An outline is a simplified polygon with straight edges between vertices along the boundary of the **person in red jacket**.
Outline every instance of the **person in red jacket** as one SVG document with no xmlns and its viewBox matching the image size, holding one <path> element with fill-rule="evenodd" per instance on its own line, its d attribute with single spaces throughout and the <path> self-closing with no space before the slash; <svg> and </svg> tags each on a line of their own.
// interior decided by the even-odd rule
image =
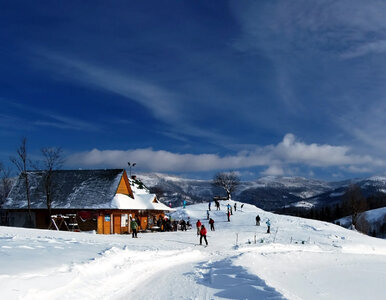
<svg viewBox="0 0 386 300">
<path fill-rule="evenodd" d="M 207 231 L 204 225 L 201 226 L 200 235 L 200 245 L 202 245 L 202 239 L 203 237 L 206 243 L 207 246 L 208 244 L 206 236 L 207 232 Z"/>
<path fill-rule="evenodd" d="M 197 232 L 197 236 L 199 236 L 200 235 L 201 223 L 199 219 L 196 223 Z"/>
</svg>

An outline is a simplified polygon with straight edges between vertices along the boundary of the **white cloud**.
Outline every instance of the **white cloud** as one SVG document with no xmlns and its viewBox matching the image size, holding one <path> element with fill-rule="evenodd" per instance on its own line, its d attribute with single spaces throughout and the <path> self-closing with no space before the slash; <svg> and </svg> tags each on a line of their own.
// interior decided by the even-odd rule
<svg viewBox="0 0 386 300">
<path fill-rule="evenodd" d="M 347 172 L 354 173 L 371 173 L 371 168 L 365 167 L 351 166 L 347 166 L 349 167 L 343 167 L 341 168 Z"/>
<path fill-rule="evenodd" d="M 174 153 L 162 150 L 144 149 L 126 150 L 128 151 L 116 150 L 102 150 L 94 149 L 90 151 L 74 154 L 69 157 L 67 161 L 68 165 L 79 167 L 79 166 L 92 167 L 109 167 L 122 168 L 126 167 L 128 161 L 134 161 L 141 170 L 147 171 L 192 172 L 237 169 L 252 167 L 265 166 L 269 167 L 263 174 L 278 175 L 284 175 L 285 170 L 284 166 L 295 165 L 303 165 L 316 167 L 343 166 L 351 167 L 356 166 L 360 168 L 361 166 L 372 167 L 386 164 L 382 161 L 376 160 L 369 156 L 362 156 L 350 154 L 350 148 L 342 146 L 337 146 L 313 144 L 306 144 L 297 140 L 293 134 L 287 134 L 279 144 L 262 147 L 258 147 L 253 151 L 242 151 L 234 155 L 222 156 L 215 154 L 188 154 Z"/>
<path fill-rule="evenodd" d="M 269 166 L 267 169 L 260 173 L 263 175 L 280 176 L 285 174 L 285 173 L 282 167 L 274 165 L 273 166 Z"/>
</svg>

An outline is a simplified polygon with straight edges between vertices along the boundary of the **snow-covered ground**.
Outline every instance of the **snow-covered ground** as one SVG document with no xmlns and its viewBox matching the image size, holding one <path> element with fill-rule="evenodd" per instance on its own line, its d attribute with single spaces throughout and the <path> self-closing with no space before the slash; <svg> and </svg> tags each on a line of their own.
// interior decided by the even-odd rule
<svg viewBox="0 0 386 300">
<path fill-rule="evenodd" d="M 386 241 L 366 236 L 329 223 L 277 215 L 263 211 L 245 203 L 243 210 L 234 212 L 230 222 L 226 221 L 224 200 L 220 211 L 211 211 L 211 216 L 215 221 L 216 232 L 208 231 L 208 247 L 199 246 L 195 228 L 186 232 L 144 233 L 134 240 L 128 235 L 98 235 L 90 233 L 79 233 L 0 227 L 0 299 L 305 299 L 386 299 Z M 176 217 L 190 217 L 193 223 L 198 217 L 207 225 L 206 214 L 207 204 L 198 204 L 179 209 L 172 215 Z M 272 223 L 271 234 L 267 234 L 265 222 L 268 217 Z M 255 217 L 258 213 L 262 219 L 261 226 L 255 226 Z"/>
</svg>

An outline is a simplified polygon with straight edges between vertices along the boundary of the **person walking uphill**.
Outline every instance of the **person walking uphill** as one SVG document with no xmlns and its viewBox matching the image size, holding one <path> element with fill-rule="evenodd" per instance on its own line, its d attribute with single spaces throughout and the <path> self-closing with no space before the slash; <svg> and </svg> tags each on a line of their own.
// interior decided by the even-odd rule
<svg viewBox="0 0 386 300">
<path fill-rule="evenodd" d="M 214 221 L 211 217 L 209 221 L 211 231 L 215 231 L 214 225 Z"/>
<path fill-rule="evenodd" d="M 200 234 L 201 225 L 202 225 L 199 219 L 196 223 L 197 232 L 197 236 L 201 235 Z"/>
<path fill-rule="evenodd" d="M 207 231 L 204 225 L 201 226 L 200 235 L 200 245 L 202 245 L 202 239 L 203 237 L 206 243 L 207 246 L 208 244 L 206 236 L 207 232 Z"/>
<path fill-rule="evenodd" d="M 135 219 L 136 218 L 133 218 L 130 224 L 131 225 L 132 233 L 132 238 L 137 238 L 137 229 L 138 225 Z"/>
</svg>

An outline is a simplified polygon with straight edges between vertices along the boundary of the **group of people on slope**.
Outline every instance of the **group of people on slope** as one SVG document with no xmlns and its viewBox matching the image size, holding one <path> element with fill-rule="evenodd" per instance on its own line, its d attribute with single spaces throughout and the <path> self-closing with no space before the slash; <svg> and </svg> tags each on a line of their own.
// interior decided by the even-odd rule
<svg viewBox="0 0 386 300">
<path fill-rule="evenodd" d="M 270 233 L 270 228 L 271 224 L 270 219 L 267 219 L 266 223 L 267 227 L 267 233 Z M 260 223 L 261 219 L 259 215 L 257 215 L 256 218 L 256 226 L 260 226 Z"/>
<path fill-rule="evenodd" d="M 207 230 L 203 224 L 201 223 L 199 219 L 198 219 L 196 223 L 197 232 L 197 236 L 200 236 L 200 245 L 202 245 L 202 240 L 203 238 L 206 244 L 207 245 L 208 245 L 207 236 L 206 238 Z M 211 218 L 209 222 L 211 225 L 211 231 L 213 227 L 213 231 L 214 229 L 214 220 L 212 219 Z"/>
</svg>

